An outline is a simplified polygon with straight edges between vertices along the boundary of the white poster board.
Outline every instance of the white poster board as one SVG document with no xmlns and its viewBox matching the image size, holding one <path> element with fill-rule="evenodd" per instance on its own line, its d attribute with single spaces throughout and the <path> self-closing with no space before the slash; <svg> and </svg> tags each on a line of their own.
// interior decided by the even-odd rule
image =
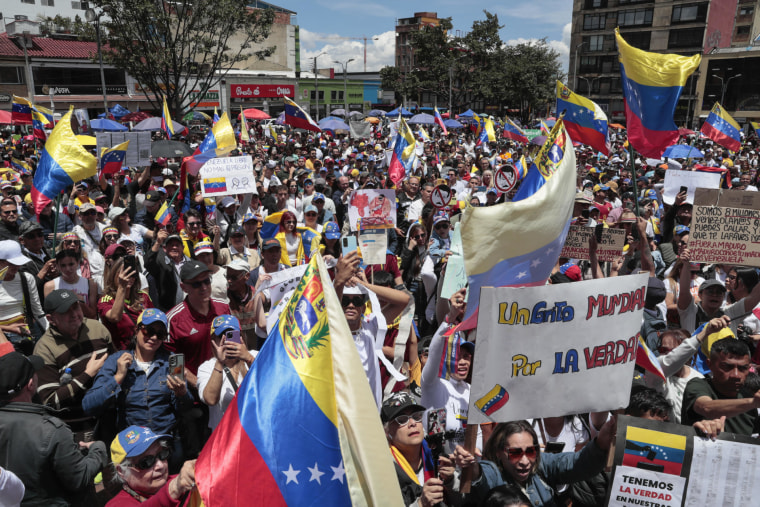
<svg viewBox="0 0 760 507">
<path fill-rule="evenodd" d="M 665 173 L 663 192 L 663 202 L 671 206 L 675 201 L 675 197 L 679 193 L 681 185 L 688 188 L 687 203 L 694 203 L 695 190 L 698 188 L 707 188 L 716 189 L 720 187 L 721 174 L 697 171 L 667 170 Z"/>
<path fill-rule="evenodd" d="M 456 224 L 454 230 L 451 234 L 451 243 L 450 250 L 453 254 L 448 257 L 440 298 L 445 299 L 450 299 L 453 294 L 467 285 L 467 278 L 464 261 L 463 250 L 461 235 L 461 222 Z"/>
<path fill-rule="evenodd" d="M 139 167 L 150 166 L 151 162 L 151 132 L 95 132 L 98 159 L 103 147 L 110 148 L 129 140 L 129 144 L 123 166 L 128 167 Z"/>
<path fill-rule="evenodd" d="M 270 273 L 271 279 L 262 283 L 257 291 L 258 293 L 268 289 L 272 307 L 273 309 L 283 297 L 283 296 L 296 288 L 309 264 L 302 265 L 272 273 Z"/>
<path fill-rule="evenodd" d="M 212 197 L 252 193 L 257 193 L 256 186 L 256 180 L 253 170 L 252 158 L 249 154 L 245 156 L 214 158 L 208 161 L 201 167 L 200 171 L 202 195 L 206 197 Z"/>
<path fill-rule="evenodd" d="M 360 219 L 362 224 L 362 229 L 384 229 L 396 227 L 396 200 L 395 191 L 390 189 L 361 189 L 353 192 L 349 198 L 348 209 L 348 214 L 351 230 L 356 232 Z"/>
<path fill-rule="evenodd" d="M 500 422 L 620 409 L 628 405 L 632 377 L 648 279 L 646 274 L 528 288 L 482 288 L 481 293 L 468 423 Z"/>
<path fill-rule="evenodd" d="M 618 466 L 615 470 L 608 507 L 627 507 L 633 505 L 652 505 L 656 504 L 662 507 L 681 507 L 686 479 L 678 476 L 625 466 Z M 700 477 L 694 478 L 701 481 Z"/>
<path fill-rule="evenodd" d="M 359 246 L 361 250 L 361 257 L 365 265 L 382 265 L 386 264 L 387 243 L 387 235 L 385 229 L 369 229 L 361 232 L 359 236 Z"/>
</svg>

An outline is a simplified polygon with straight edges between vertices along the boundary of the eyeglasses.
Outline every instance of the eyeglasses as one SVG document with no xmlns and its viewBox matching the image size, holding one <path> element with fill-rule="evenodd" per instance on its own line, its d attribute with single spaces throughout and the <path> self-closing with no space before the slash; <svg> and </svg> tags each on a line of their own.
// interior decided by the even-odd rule
<svg viewBox="0 0 760 507">
<path fill-rule="evenodd" d="M 420 234 L 418 234 L 411 237 L 416 240 L 423 239 L 426 237 L 426 234 L 422 233 Z"/>
<path fill-rule="evenodd" d="M 520 448 L 509 448 L 505 447 L 504 451 L 507 455 L 508 459 L 513 462 L 517 462 L 521 460 L 524 455 L 530 460 L 534 460 L 537 456 L 538 450 L 538 446 L 533 445 L 524 449 Z"/>
<path fill-rule="evenodd" d="M 165 330 L 161 329 L 152 328 L 144 326 L 141 326 L 141 331 L 148 337 L 155 336 L 161 340 L 165 340 L 167 333 Z"/>
<path fill-rule="evenodd" d="M 412 414 L 403 414 L 398 416 L 393 419 L 400 427 L 403 427 L 410 423 L 412 419 L 413 420 L 418 423 L 421 423 L 423 419 L 424 411 L 419 411 Z"/>
<path fill-rule="evenodd" d="M 352 305 L 357 308 L 361 306 L 365 303 L 365 295 L 360 295 L 348 296 L 344 295 L 341 301 L 343 309 Z"/>
<path fill-rule="evenodd" d="M 7 211 L 2 211 L 3 216 L 4 215 L 8 215 L 12 214 L 17 215 L 18 213 L 18 211 L 16 210 L 5 210 Z"/>
<path fill-rule="evenodd" d="M 194 289 L 198 289 L 204 286 L 210 286 L 211 284 L 211 280 L 212 279 L 208 278 L 207 279 L 195 282 L 190 282 L 189 285 Z"/>
<path fill-rule="evenodd" d="M 69 245 L 79 245 L 81 241 L 77 240 L 64 240 L 63 243 Z"/>
<path fill-rule="evenodd" d="M 135 464 L 132 467 L 143 471 L 152 469 L 154 467 L 157 460 L 167 461 L 171 453 L 171 449 L 162 449 L 158 454 L 146 456 L 141 459 Z"/>
<path fill-rule="evenodd" d="M 199 221 L 197 222 L 187 222 L 186 226 L 187 225 L 189 227 L 199 227 L 201 226 L 201 222 Z"/>
</svg>

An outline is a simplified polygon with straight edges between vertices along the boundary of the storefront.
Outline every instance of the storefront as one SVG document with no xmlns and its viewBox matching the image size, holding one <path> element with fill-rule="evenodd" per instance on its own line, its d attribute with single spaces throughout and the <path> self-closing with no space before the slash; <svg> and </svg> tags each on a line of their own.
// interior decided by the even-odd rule
<svg viewBox="0 0 760 507">
<path fill-rule="evenodd" d="M 243 109 L 254 108 L 267 112 L 272 118 L 278 116 L 284 109 L 284 104 L 283 97 L 287 97 L 293 99 L 295 96 L 295 87 L 293 84 L 273 83 L 240 83 L 238 84 L 230 84 L 230 109 L 233 115 L 238 114 L 241 106 Z"/>
</svg>

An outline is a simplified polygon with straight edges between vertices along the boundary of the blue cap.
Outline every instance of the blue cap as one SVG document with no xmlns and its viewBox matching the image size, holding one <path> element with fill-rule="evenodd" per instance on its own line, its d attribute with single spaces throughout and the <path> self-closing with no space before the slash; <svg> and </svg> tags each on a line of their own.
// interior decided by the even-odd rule
<svg viewBox="0 0 760 507">
<path fill-rule="evenodd" d="M 167 317 L 164 312 L 155 308 L 150 308 L 142 311 L 137 320 L 137 325 L 147 326 L 153 323 L 157 322 L 161 322 L 166 327 L 168 327 L 168 322 Z"/>
<path fill-rule="evenodd" d="M 314 202 L 318 200 L 323 200 L 321 201 L 326 202 L 325 194 L 317 192 L 319 193 L 315 193 L 313 199 L 312 197 L 312 202 Z"/>
<path fill-rule="evenodd" d="M 165 434 L 155 434 L 150 428 L 132 425 L 119 433 L 113 441 L 110 448 L 112 461 L 116 464 L 120 464 L 127 458 L 131 458 L 139 456 L 148 450 L 156 441 L 166 438 L 171 439 L 171 435 Z"/>
<path fill-rule="evenodd" d="M 337 223 L 331 221 L 325 224 L 323 229 L 322 234 L 324 234 L 327 239 L 339 239 L 341 236 L 341 232 L 339 227 Z"/>
<path fill-rule="evenodd" d="M 212 321 L 211 329 L 211 333 L 217 336 L 220 336 L 222 332 L 230 329 L 240 331 L 240 325 L 239 320 L 235 317 L 231 315 L 220 315 Z"/>
<path fill-rule="evenodd" d="M 318 213 L 318 209 L 314 205 L 310 204 L 304 208 L 304 214 L 306 213 L 313 212 Z"/>
<path fill-rule="evenodd" d="M 681 235 L 685 233 L 689 233 L 691 229 L 687 226 L 683 225 L 677 225 L 674 229 L 675 236 L 676 235 Z"/>
</svg>

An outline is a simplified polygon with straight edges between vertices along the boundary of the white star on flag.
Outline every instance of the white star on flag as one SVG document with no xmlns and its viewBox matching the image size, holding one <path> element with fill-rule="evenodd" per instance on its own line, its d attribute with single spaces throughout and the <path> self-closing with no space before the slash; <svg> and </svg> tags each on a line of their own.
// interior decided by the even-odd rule
<svg viewBox="0 0 760 507">
<path fill-rule="evenodd" d="M 531 261 L 531 267 L 534 268 L 541 264 L 542 262 L 542 261 L 538 259 L 533 259 L 535 260 Z"/>
<path fill-rule="evenodd" d="M 300 470 L 294 470 L 291 463 L 290 465 L 289 463 L 289 469 L 286 471 L 281 472 L 286 475 L 287 479 L 286 484 L 289 484 L 290 482 L 294 482 L 299 485 L 298 481 L 297 476 L 300 472 Z"/>
<path fill-rule="evenodd" d="M 339 467 L 329 467 L 332 469 L 333 475 L 332 479 L 330 480 L 339 480 L 342 485 L 344 481 L 345 472 L 342 461 L 341 461 L 338 466 Z"/>
<path fill-rule="evenodd" d="M 516 277 L 517 279 L 521 279 L 527 276 L 527 272 L 525 271 L 520 271 Z"/>
<path fill-rule="evenodd" d="M 315 466 L 313 468 L 309 467 L 307 467 L 307 468 L 311 474 L 311 476 L 309 480 L 310 482 L 316 480 L 321 486 L 321 476 L 325 474 L 318 469 L 318 463 L 315 462 Z"/>
</svg>

